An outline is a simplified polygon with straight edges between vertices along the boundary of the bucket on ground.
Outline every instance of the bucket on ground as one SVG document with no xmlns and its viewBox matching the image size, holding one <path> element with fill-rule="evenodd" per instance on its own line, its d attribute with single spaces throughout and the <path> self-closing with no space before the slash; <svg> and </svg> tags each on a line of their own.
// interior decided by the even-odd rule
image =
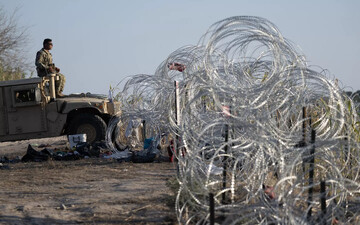
<svg viewBox="0 0 360 225">
<path fill-rule="evenodd" d="M 70 146 L 71 149 L 75 147 L 79 143 L 86 142 L 86 134 L 75 134 L 73 135 L 68 135 L 68 139 Z"/>
</svg>

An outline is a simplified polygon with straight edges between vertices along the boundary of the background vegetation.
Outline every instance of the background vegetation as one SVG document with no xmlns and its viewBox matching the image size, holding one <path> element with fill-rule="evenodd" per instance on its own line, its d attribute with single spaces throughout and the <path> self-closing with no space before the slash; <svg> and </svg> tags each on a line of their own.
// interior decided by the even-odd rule
<svg viewBox="0 0 360 225">
<path fill-rule="evenodd" d="M 0 81 L 11 80 L 25 78 L 26 72 L 29 71 L 30 67 L 29 59 L 26 58 L 24 53 L 28 42 L 27 28 L 19 26 L 17 22 L 17 9 L 12 14 L 8 15 L 0 5 Z"/>
</svg>

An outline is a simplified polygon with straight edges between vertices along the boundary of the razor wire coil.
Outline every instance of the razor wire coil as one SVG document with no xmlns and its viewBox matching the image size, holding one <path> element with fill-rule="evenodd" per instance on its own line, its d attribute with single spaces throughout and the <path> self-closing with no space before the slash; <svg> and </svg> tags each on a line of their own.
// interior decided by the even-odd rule
<svg viewBox="0 0 360 225">
<path fill-rule="evenodd" d="M 107 134 L 107 143 L 114 153 L 118 152 L 111 140 L 114 131 L 119 136 L 120 129 L 133 119 L 143 119 L 153 128 L 153 133 L 172 133 L 180 139 L 178 148 L 185 152 L 178 157 L 179 172 L 178 181 L 180 186 L 176 202 L 176 212 L 180 224 L 201 224 L 209 218 L 209 192 L 215 195 L 215 211 L 225 217 L 222 224 L 313 224 L 325 219 L 328 223 L 336 218 L 345 223 L 360 222 L 360 210 L 349 206 L 353 204 L 359 206 L 360 185 L 359 180 L 360 159 L 359 154 L 360 131 L 357 110 L 352 99 L 345 94 L 336 81 L 331 80 L 324 70 L 318 70 L 307 65 L 305 57 L 290 41 L 284 38 L 277 27 L 269 21 L 260 17 L 238 16 L 222 20 L 212 25 L 196 46 L 186 46 L 175 51 L 157 68 L 154 75 L 136 75 L 129 78 L 121 91 L 115 96 L 122 104 L 122 114 L 110 122 Z M 326 198 L 327 214 L 321 215 L 319 191 L 314 191 L 312 202 L 307 199 L 309 189 L 318 189 L 321 180 L 325 180 L 327 185 Z M 179 80 L 180 122 L 176 118 L 174 80 Z M 169 69 L 168 64 L 174 62 L 186 65 L 186 69 L 181 72 Z M 309 184 L 310 158 L 315 157 L 313 184 Z M 271 200 L 264 190 L 265 186 L 271 186 L 277 198 Z M 311 144 L 311 130 L 316 130 L 316 142 Z M 310 209 L 314 213 L 310 219 L 307 215 Z M 315 148 L 315 154 L 310 154 L 311 148 Z M 226 203 L 222 198 L 224 192 L 226 197 Z M 229 141 L 224 141 L 227 132 Z M 224 176 L 227 180 L 224 189 Z"/>
</svg>

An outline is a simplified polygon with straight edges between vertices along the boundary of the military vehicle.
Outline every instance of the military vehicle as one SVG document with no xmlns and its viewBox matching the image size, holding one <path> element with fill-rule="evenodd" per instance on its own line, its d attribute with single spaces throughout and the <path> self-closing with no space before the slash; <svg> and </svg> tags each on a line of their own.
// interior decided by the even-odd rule
<svg viewBox="0 0 360 225">
<path fill-rule="evenodd" d="M 11 141 L 38 138 L 53 137 L 61 135 L 78 134 L 86 134 L 89 143 L 104 139 L 108 122 L 113 115 L 120 112 L 120 104 L 112 101 L 103 96 L 88 94 L 80 94 L 70 95 L 60 98 L 56 98 L 55 91 L 55 80 L 59 78 L 53 73 L 51 76 L 40 78 L 31 78 L 18 80 L 4 81 L 0 82 L 0 141 Z"/>
</svg>

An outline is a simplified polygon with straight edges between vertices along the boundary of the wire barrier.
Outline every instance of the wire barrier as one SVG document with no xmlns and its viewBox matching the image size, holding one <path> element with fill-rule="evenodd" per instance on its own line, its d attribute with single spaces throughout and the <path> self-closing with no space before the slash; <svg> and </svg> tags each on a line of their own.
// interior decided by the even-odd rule
<svg viewBox="0 0 360 225">
<path fill-rule="evenodd" d="M 347 96 L 336 80 L 330 79 L 326 71 L 314 66 L 308 66 L 304 55 L 288 40 L 282 36 L 278 28 L 268 20 L 258 17 L 238 16 L 222 20 L 212 25 L 195 46 L 185 46 L 173 52 L 157 69 L 154 75 L 136 75 L 123 80 L 124 88 L 115 95 L 122 105 L 122 114 L 110 121 L 107 136 L 108 147 L 115 153 L 121 151 L 114 145 L 113 136 L 118 137 L 130 121 L 145 120 L 149 135 L 165 133 L 177 140 L 177 149 L 183 153 L 177 155 L 179 188 L 175 208 L 179 224 L 207 224 L 210 216 L 209 194 L 213 195 L 215 221 L 220 224 L 360 224 L 359 142 L 360 130 L 356 108 L 351 98 Z M 174 80 L 179 81 L 179 96 L 175 97 Z M 177 100 L 179 108 L 175 107 Z"/>
</svg>

